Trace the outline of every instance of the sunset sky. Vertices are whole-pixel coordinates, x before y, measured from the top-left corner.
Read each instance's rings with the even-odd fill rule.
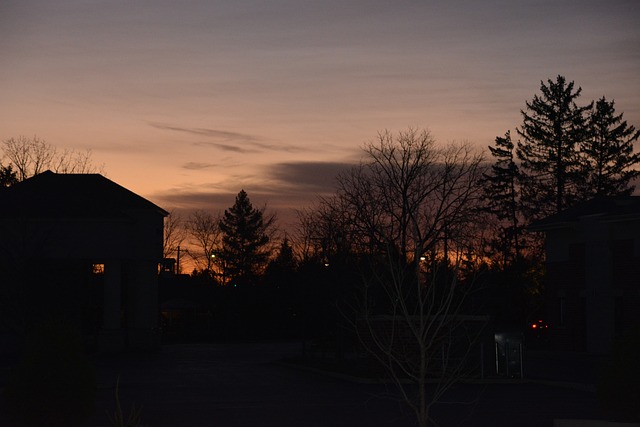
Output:
[[[36,135],[59,147],[92,151],[94,163],[103,164],[107,177],[167,209],[180,208],[223,209],[231,205],[238,191],[245,188],[255,205],[266,204],[288,219],[292,209],[310,205],[316,195],[331,190],[335,173],[361,157],[361,147],[384,129],[428,128],[438,142],[469,141],[480,149],[521,123],[520,111],[539,89],[541,82],[561,74],[583,88],[583,103],[606,95],[631,125],[640,126],[640,2],[636,0],[232,0],[1,0],[0,5],[0,139]]]

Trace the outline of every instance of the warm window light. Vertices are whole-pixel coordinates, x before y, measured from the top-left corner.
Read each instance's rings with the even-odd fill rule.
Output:
[[[92,264],[92,273],[95,274],[104,274],[104,267],[105,267],[103,263],[96,263]]]

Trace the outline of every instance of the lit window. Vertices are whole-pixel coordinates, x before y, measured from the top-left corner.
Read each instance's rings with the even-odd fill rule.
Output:
[[[92,264],[92,273],[97,275],[98,274],[104,274],[104,264],[100,263],[96,263]]]

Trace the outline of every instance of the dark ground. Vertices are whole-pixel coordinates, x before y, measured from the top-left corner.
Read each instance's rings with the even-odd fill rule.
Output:
[[[163,346],[161,352],[148,354],[128,354],[95,358],[99,385],[95,413],[87,426],[110,426],[106,412],[113,413],[115,406],[115,381],[120,376],[120,396],[123,408],[128,412],[132,404],[140,406],[144,426],[234,426],[279,426],[415,426],[411,414],[394,398],[395,390],[392,386],[359,382],[307,370],[281,363],[283,359],[300,355],[301,343],[281,342],[254,343],[177,344]],[[440,426],[552,426],[554,418],[602,418],[593,388],[598,366],[603,360],[580,354],[538,353],[530,352],[525,361],[525,380],[495,381],[460,385],[453,389],[434,410]],[[0,368],[0,388],[6,379],[7,368]]]

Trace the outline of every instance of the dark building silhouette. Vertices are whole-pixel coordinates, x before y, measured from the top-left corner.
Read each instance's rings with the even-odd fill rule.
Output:
[[[158,345],[158,266],[163,254],[163,221],[168,212],[99,174],[59,174],[48,171],[0,191],[0,260],[6,324],[14,323],[18,329],[32,320],[50,314],[58,314],[77,321],[98,349],[149,348]]]
[[[545,244],[547,268],[546,292],[549,321],[556,348],[607,354],[615,337],[631,326],[637,325],[640,321],[640,197],[618,197],[596,198],[534,223],[530,228],[534,231],[543,231],[546,236]]]

